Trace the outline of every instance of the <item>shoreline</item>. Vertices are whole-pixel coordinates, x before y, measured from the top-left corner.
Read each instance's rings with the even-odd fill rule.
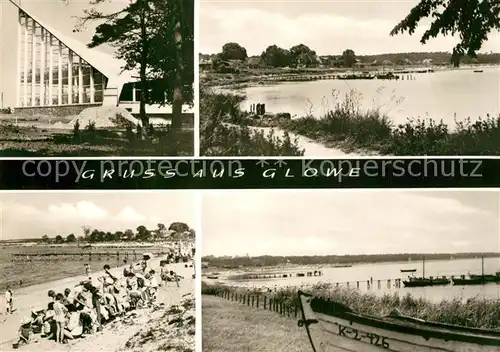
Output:
[[[0,345],[2,345],[16,335],[19,327],[19,323],[22,317],[28,315],[31,309],[44,309],[49,301],[46,293],[51,289],[57,292],[63,292],[65,288],[72,288],[81,281],[85,280],[89,276],[85,275],[77,275],[57,280],[29,286],[13,291],[13,303],[14,313],[6,316],[4,304],[1,305],[0,320]],[[191,264],[192,262],[186,263],[169,264],[168,267],[184,276],[186,281],[192,281],[191,276],[185,273],[193,273],[194,268],[184,268],[185,264]],[[118,266],[120,267],[111,268],[110,272],[121,278],[124,266]],[[104,275],[104,270],[99,270],[90,274],[94,285],[97,277]],[[158,267],[162,257],[158,257],[150,259],[150,266],[154,268]],[[5,302],[4,293],[2,293],[2,302]]]
[[[426,70],[433,70],[434,73],[439,72],[470,70],[477,68],[485,69],[494,68],[500,69],[500,65],[485,64],[483,65],[465,65],[458,68],[450,67],[431,66],[427,67],[406,67],[402,66],[386,67],[372,67],[351,69],[343,68],[323,68],[287,70],[271,69],[255,69],[254,72],[233,74],[221,73],[210,71],[206,71],[201,74],[200,81],[200,85],[211,89],[225,91],[240,90],[253,87],[278,85],[286,83],[311,82],[323,79],[319,78],[315,79],[306,79],[309,78],[320,77],[321,75],[336,76],[330,79],[343,79],[339,76],[348,73],[356,74],[364,72],[389,72],[408,71],[412,74],[422,73]],[[289,80],[277,80],[269,79],[279,74],[292,78]],[[218,80],[214,83],[212,80]]]

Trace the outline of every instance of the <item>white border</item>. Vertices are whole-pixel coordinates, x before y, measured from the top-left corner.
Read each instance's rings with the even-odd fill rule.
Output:
[[[199,87],[199,40],[198,42],[199,34],[199,0],[194,0],[194,30],[193,34],[194,48],[194,111],[194,157],[199,157],[200,153],[200,128]]]

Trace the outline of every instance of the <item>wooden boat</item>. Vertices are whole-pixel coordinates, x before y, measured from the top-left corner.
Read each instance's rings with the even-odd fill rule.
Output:
[[[472,72],[477,73],[481,73],[484,71],[481,69],[477,69],[479,70],[475,70]]]
[[[412,272],[413,273],[417,271],[417,269],[401,269],[400,272],[404,273],[408,272]]]
[[[218,279],[218,276],[214,275],[208,275],[207,278],[210,279]]]
[[[298,323],[299,326],[305,326],[313,352],[355,351],[364,352],[390,351],[403,352],[428,352],[432,351],[463,352],[500,352],[500,331],[471,328],[425,321],[420,319],[402,316],[396,313],[383,317],[370,316],[354,312],[348,307],[340,303],[317,298],[299,291],[299,299],[301,306],[301,319]]]
[[[469,276],[467,279],[464,274],[459,278],[453,278],[452,280],[454,285],[483,285],[489,283],[500,282],[500,271],[493,275],[488,275],[484,274],[484,257],[481,257],[482,265],[482,271],[481,275],[469,274]]]
[[[451,280],[445,277],[439,278],[435,278],[431,277],[427,278],[422,277],[422,278],[409,277],[408,280],[404,280],[403,283],[405,287],[423,287],[428,286],[447,285],[451,283]]]
[[[447,285],[451,283],[451,280],[445,277],[437,278],[432,277],[426,278],[425,275],[425,256],[423,256],[422,260],[422,264],[423,276],[419,278],[413,277],[409,277],[408,279],[403,281],[404,286],[407,287],[421,287],[430,286],[443,285]]]

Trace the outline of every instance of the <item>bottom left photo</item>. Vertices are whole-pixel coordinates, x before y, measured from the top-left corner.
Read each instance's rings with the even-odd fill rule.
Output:
[[[195,295],[195,240],[199,215],[195,192],[175,191],[91,192],[80,191],[76,192],[9,192],[0,194],[0,289],[3,295],[0,316],[0,350],[54,351],[194,351],[196,330]]]

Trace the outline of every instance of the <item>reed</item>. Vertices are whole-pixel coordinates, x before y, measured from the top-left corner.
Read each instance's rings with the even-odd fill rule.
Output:
[[[401,296],[397,293],[380,296],[370,293],[363,293],[353,288],[343,287],[336,287],[328,283],[317,283],[306,290],[317,297],[334,300],[348,306],[353,310],[360,313],[376,316],[384,316],[389,314],[394,310],[398,310],[401,314],[430,321],[476,328],[491,329],[500,329],[500,300],[475,297],[466,299],[445,299],[438,303],[432,302],[426,299],[413,297],[410,293]],[[261,297],[260,301],[264,301],[263,297],[286,307],[295,307],[299,305],[297,293],[298,288],[282,288],[272,292],[262,292],[257,289],[240,288],[208,283],[202,282],[202,294],[211,295],[219,295],[223,292],[236,293],[249,297],[256,296]]]
[[[282,136],[277,136],[272,130],[266,134],[265,132],[252,129],[244,123],[246,118],[245,114],[239,109],[239,105],[244,99],[244,97],[232,94],[216,93],[203,88],[200,92],[200,155],[207,156],[301,156],[305,153],[300,149],[297,141],[292,139],[287,132]]]

